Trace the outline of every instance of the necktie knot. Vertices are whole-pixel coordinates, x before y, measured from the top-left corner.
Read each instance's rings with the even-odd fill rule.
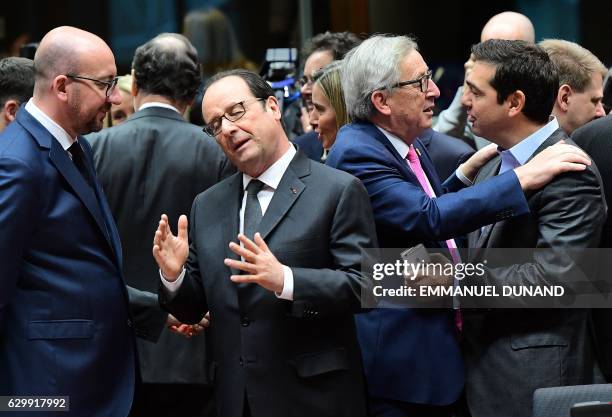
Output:
[[[408,161],[411,163],[417,162],[419,159],[416,150],[413,145],[410,145],[409,147],[409,151],[407,157]]]
[[[255,196],[261,191],[265,184],[259,180],[254,179],[249,182],[249,183],[246,189],[248,197],[249,196]]]
[[[73,161],[76,163],[78,161],[82,160],[82,149],[78,141],[74,141],[71,146],[67,149],[71,156]]]

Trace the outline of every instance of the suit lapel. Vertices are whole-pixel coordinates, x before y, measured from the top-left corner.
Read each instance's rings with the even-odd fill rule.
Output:
[[[436,196],[440,196],[443,192],[441,187],[441,183],[432,161],[429,156],[425,146],[421,141],[419,136],[419,138],[415,140],[414,145],[420,157],[419,159],[423,170],[424,171],[429,182]]]
[[[418,180],[412,171],[409,167],[407,161],[400,155],[392,144],[382,132],[373,124],[358,123],[358,125],[364,126],[367,134],[372,137],[383,145],[386,149],[394,158],[400,171],[404,177],[408,179],[413,184],[419,185]]]
[[[50,160],[55,166],[59,173],[64,177],[75,193],[85,206],[94,219],[100,230],[112,247],[107,231],[103,216],[96,196],[93,189],[89,186],[74,164],[70,159],[67,153],[56,140],[52,140],[49,155]]]
[[[493,223],[485,226],[470,234],[469,239],[469,248],[480,248],[485,247],[490,237],[492,230],[497,223]],[[475,179],[475,183],[479,183],[497,175],[501,165],[501,157],[498,155],[493,158],[480,170]]]
[[[84,156],[86,163],[86,167],[91,179],[92,177],[95,189],[94,191],[101,210],[103,219],[105,226],[106,236],[109,243],[112,247],[117,259],[117,263],[121,271],[122,269],[122,255],[120,239],[111,211],[94,169],[94,165],[91,148],[88,142],[82,136],[78,139],[84,151]]]
[[[284,174],[263,217],[258,229],[264,240],[277,225],[297,200],[305,188],[304,184],[300,178],[310,174],[310,162],[302,152],[297,152]]]
[[[16,122],[21,124],[32,136],[39,146],[45,149],[49,149],[49,159],[77,196],[94,219],[100,231],[108,242],[111,249],[116,255],[119,267],[121,263],[120,256],[122,250],[118,246],[118,237],[116,243],[110,238],[104,214],[101,209],[101,202],[103,198],[98,199],[97,192],[99,196],[103,195],[97,184],[96,178],[91,159],[91,150],[86,141],[83,141],[85,147],[84,151],[87,168],[96,185],[96,192],[89,186],[68,155],[67,151],[63,149],[60,143],[25,109],[23,104],[18,113]]]

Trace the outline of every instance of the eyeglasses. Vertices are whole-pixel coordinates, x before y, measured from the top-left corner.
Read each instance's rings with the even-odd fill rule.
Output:
[[[404,81],[400,81],[399,83],[395,84],[390,87],[381,88],[381,90],[389,88],[396,88],[403,87],[407,85],[415,84],[419,83],[419,88],[421,91],[421,93],[426,93],[429,88],[429,82],[433,73],[431,70],[427,70],[427,72],[418,78],[414,80]]]
[[[97,84],[106,86],[106,93],[105,91],[106,98],[109,98],[112,94],[118,82],[118,77],[113,78],[111,81],[107,81],[101,80],[70,74],[65,74],[66,77],[73,79],[79,79],[92,81]]]
[[[398,83],[392,86],[394,88],[402,87],[408,85],[415,84],[419,83],[419,88],[422,93],[424,93],[428,91],[429,82],[432,77],[432,70],[428,70],[425,74],[416,79],[412,80],[398,82]]]
[[[244,100],[235,104],[227,111],[222,115],[212,120],[207,124],[203,127],[203,132],[211,136],[217,136],[221,132],[222,126],[222,119],[224,118],[231,122],[235,122],[242,118],[246,112],[245,105],[246,102],[263,101],[267,99],[261,98],[254,98],[250,99]]]

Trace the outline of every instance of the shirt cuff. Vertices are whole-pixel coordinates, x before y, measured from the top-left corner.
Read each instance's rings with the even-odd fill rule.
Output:
[[[283,265],[284,281],[283,288],[281,293],[279,294],[275,292],[276,297],[282,299],[286,300],[293,301],[293,296],[294,282],[292,270],[288,266]]]
[[[172,282],[167,280],[160,268],[159,272],[160,278],[164,287],[165,287],[165,291],[169,299],[171,299],[175,296],[179,289],[183,281],[185,274],[185,268],[183,267],[181,272],[176,280]]]
[[[473,184],[474,183],[461,172],[460,168],[456,168],[458,169],[454,172],[457,177],[464,185],[468,186],[472,186]]]

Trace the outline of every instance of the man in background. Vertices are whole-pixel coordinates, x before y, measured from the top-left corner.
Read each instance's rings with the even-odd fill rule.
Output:
[[[96,168],[103,188],[108,198],[111,211],[116,221],[124,249],[124,274],[128,284],[138,289],[155,293],[159,284],[156,265],[150,251],[150,240],[142,238],[156,229],[160,213],[166,213],[175,223],[181,213],[189,213],[195,196],[218,182],[234,170],[212,138],[204,134],[200,128],[185,121],[182,115],[195,97],[201,77],[196,50],[183,35],[164,32],[137,48],[132,65],[132,90],[137,111],[122,124],[89,136],[92,146]],[[207,373],[205,332],[189,339],[179,337],[165,328],[156,344],[138,339],[140,366],[143,381],[142,394],[138,397],[132,416],[200,416],[213,414],[211,389],[208,385]],[[179,325],[171,316],[168,325]]]
[[[16,114],[20,106],[28,100],[33,95],[34,83],[34,63],[31,59],[16,57],[8,57],[0,60],[0,133],[4,130],[8,124],[15,120]]]
[[[481,42],[491,39],[521,40],[532,43],[535,43],[535,32],[533,24],[527,16],[516,12],[505,11],[490,18],[484,26],[481,32]],[[435,130],[463,140],[475,149],[479,149],[490,143],[487,139],[476,136],[472,133],[467,117],[466,109],[461,103],[461,98],[466,85],[463,85],[458,88],[455,96],[448,108],[440,113],[434,127]],[[466,79],[473,65],[473,58],[471,55],[464,65]]]
[[[558,70],[559,80],[559,86],[552,113],[557,119],[560,126],[567,135],[571,135],[573,131],[592,120],[605,116],[605,111],[602,104],[603,96],[603,80],[607,73],[607,69],[599,59],[588,50],[573,42],[557,39],[546,39],[538,44],[546,51]]]

